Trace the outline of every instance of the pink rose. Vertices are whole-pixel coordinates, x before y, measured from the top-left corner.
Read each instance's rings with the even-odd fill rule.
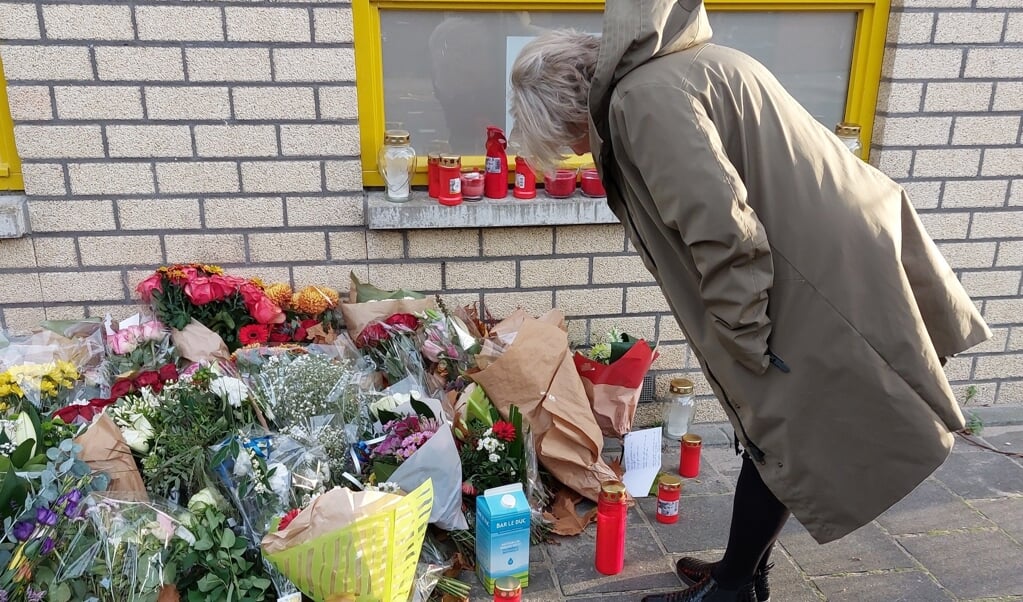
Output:
[[[156,273],[145,279],[137,285],[136,290],[143,302],[148,303],[151,301],[153,292],[156,291],[162,292],[162,274]]]
[[[203,305],[224,299],[231,291],[223,283],[208,277],[196,277],[185,285],[185,294],[196,305]]]
[[[142,340],[149,341],[159,341],[165,336],[166,332],[160,322],[155,320],[141,324],[141,329],[139,335]]]
[[[119,355],[128,355],[137,348],[137,340],[135,334],[129,329],[124,329],[107,338],[107,342],[114,354]]]
[[[253,304],[247,304],[249,311],[253,318],[260,324],[276,324],[281,323],[285,320],[285,316],[282,310],[272,301],[264,295],[261,295]]]

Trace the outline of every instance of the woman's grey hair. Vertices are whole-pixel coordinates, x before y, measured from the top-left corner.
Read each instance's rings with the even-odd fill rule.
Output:
[[[513,119],[512,140],[520,146],[520,154],[529,159],[538,173],[550,172],[565,156],[564,149],[579,140],[585,135],[588,122],[588,96],[596,65],[600,39],[597,35],[568,30],[554,30],[539,36],[524,47],[514,62],[511,73],[510,112]]]

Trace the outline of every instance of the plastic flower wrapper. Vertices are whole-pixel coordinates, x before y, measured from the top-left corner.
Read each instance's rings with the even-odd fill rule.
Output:
[[[111,382],[125,378],[129,378],[143,371],[157,371],[164,366],[174,362],[173,349],[170,330],[153,318],[136,314],[115,324],[109,314],[104,322],[105,340],[108,352],[107,363]]]
[[[438,309],[429,309],[420,314],[423,324],[420,346],[423,357],[432,364],[431,375],[436,377],[441,383],[437,390],[431,390],[431,394],[441,395],[447,391],[463,389],[467,381],[462,377],[474,366],[473,355],[480,350],[480,343],[470,332],[468,327],[459,317],[448,314],[443,302],[438,298]]]
[[[432,484],[428,481],[404,496],[376,491],[353,491],[336,487],[315,499],[299,512],[289,511],[263,540],[261,546],[264,556],[308,597],[317,602],[341,599],[403,601],[409,598],[433,500]]]
[[[114,495],[94,494],[87,499],[86,514],[97,536],[99,549],[92,571],[99,578],[95,592],[102,602],[155,602],[164,586],[175,583],[177,562],[197,541],[190,527],[190,517],[182,514],[180,508],[164,502],[151,501],[145,502],[124,499]]]
[[[410,377],[421,383],[426,382],[426,373],[420,349],[418,330],[422,322],[415,315],[407,313],[392,314],[381,320],[370,323],[356,337],[355,344],[362,352],[385,377],[388,384],[392,385]]]

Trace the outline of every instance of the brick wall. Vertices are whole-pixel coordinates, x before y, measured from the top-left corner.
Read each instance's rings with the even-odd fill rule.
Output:
[[[952,361],[947,371],[961,393],[969,383],[978,387],[978,402],[1023,403],[1023,193],[1023,4],[1018,0],[896,0],[892,9],[872,157],[883,170],[907,188],[927,228],[973,298],[981,308],[995,335],[991,341]]]
[[[360,172],[350,6],[329,1],[186,3],[140,0],[130,3],[19,2],[0,4],[0,37],[10,42],[1,47],[24,169],[33,235],[0,242],[0,327],[21,328],[43,319],[125,312],[135,283],[160,262],[215,261],[237,272],[296,284],[323,283],[345,289],[350,269],[379,286],[441,291],[450,304],[481,300],[499,317],[519,306],[538,313],[557,305],[569,316],[570,337],[580,344],[616,326],[660,342],[661,357],[655,365],[657,391],[664,392],[672,375],[685,374],[697,381],[702,419],[721,417],[660,293],[616,225],[389,231],[367,231],[363,226],[364,200]],[[971,7],[970,0],[929,0],[943,6],[895,8],[873,157],[884,170],[907,185],[932,231],[998,334],[976,354],[954,360],[948,369],[957,386],[977,383],[982,401],[1023,404],[1023,298],[1019,291],[1023,252],[1023,159],[1018,148],[1023,89],[1020,8]]]

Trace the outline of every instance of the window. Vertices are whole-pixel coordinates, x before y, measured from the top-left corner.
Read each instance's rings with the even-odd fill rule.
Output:
[[[2,63],[0,63],[0,191],[21,190],[23,186],[20,162],[17,156],[13,130],[13,122],[10,114]]]
[[[519,48],[540,31],[563,27],[600,33],[603,4],[601,0],[354,0],[356,55],[364,183],[368,186],[382,186],[375,159],[386,128],[394,127],[409,130],[420,157],[415,184],[425,184],[426,154],[443,142],[469,166],[482,166],[484,126],[494,124],[509,127],[507,112],[508,73]],[[864,141],[870,141],[888,17],[888,0],[706,0],[716,43],[741,49],[764,63],[814,116],[831,129],[839,120],[860,123]]]

